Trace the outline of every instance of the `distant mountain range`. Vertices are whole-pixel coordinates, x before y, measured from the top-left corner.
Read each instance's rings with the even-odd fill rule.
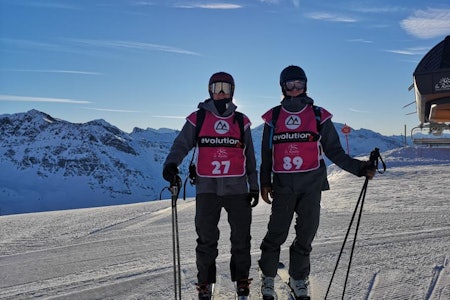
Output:
[[[142,129],[136,128],[129,134],[103,120],[94,120],[83,124],[72,123],[58,119],[36,109],[23,113],[0,115],[0,168],[2,175],[0,179],[0,215],[77,208],[133,203],[156,200],[161,198],[170,198],[170,193],[163,189],[168,185],[161,177],[162,166],[174,139],[180,131],[169,129]],[[388,137],[366,129],[351,130],[349,137],[350,155],[355,156],[366,155],[377,146],[381,151],[402,147],[404,142],[401,136]],[[260,161],[260,146],[263,125],[252,129],[258,165]],[[180,167],[183,180],[188,174],[189,154]],[[347,142],[341,131],[343,124],[335,123],[336,128],[341,136],[341,144],[347,150]],[[188,184],[186,188],[186,197],[193,197],[196,189]]]

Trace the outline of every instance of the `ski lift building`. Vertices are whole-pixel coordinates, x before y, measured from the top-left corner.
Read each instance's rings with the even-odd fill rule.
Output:
[[[450,130],[450,36],[447,37],[431,49],[420,61],[413,74],[414,86],[417,112],[420,124],[412,130],[411,134],[414,144],[450,144],[450,136],[446,136]],[[423,134],[422,129],[428,130],[428,138]]]

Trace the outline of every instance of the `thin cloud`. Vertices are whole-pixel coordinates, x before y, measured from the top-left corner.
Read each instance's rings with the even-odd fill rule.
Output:
[[[155,4],[154,2],[150,1],[137,1],[133,3],[131,3],[131,5],[138,6],[154,6]]]
[[[260,0],[261,3],[274,4],[279,4],[280,2],[280,0]]]
[[[260,0],[261,3],[263,3],[271,5],[275,5],[280,4],[281,1],[282,3],[282,0]],[[296,7],[298,8],[300,5],[300,0],[291,0],[290,2]]]
[[[184,119],[187,117],[185,116],[163,116],[165,115],[160,116],[156,115],[157,116],[151,116],[151,117],[156,118],[160,118],[175,119]]]
[[[13,47],[24,48],[39,49],[49,51],[70,51],[70,49],[65,46],[54,44],[41,42],[37,42],[28,40],[16,39],[2,38],[1,37],[0,42],[6,45],[7,46]]]
[[[77,48],[70,47],[69,45],[51,43],[39,42],[29,40],[15,39],[4,38],[0,38],[0,43],[4,44],[5,49],[10,48],[14,50],[20,49],[24,49],[28,51],[33,51],[33,52],[38,50],[43,51],[47,51],[67,53],[88,55],[99,54],[91,49],[84,50]],[[102,55],[105,56],[104,52]]]
[[[396,6],[381,6],[375,7],[359,6],[359,2],[356,6],[352,7],[349,9],[356,12],[365,13],[376,13],[374,14],[383,13],[393,13],[402,12],[410,9],[406,7]]]
[[[400,26],[408,33],[419,38],[425,39],[448,35],[450,31],[450,9],[428,9],[426,10],[419,10],[415,11],[413,15],[405,19],[400,22]]]
[[[57,98],[35,97],[22,96],[12,95],[0,95],[0,101],[22,102],[39,102],[56,103],[60,103],[81,104],[88,104],[92,103],[91,101],[79,100],[61,98]]]
[[[190,8],[213,9],[227,10],[232,9],[239,9],[243,7],[242,5],[227,3],[210,3],[206,4],[195,4],[181,5],[177,5],[174,7],[181,8]]]
[[[121,113],[140,113],[140,111],[130,110],[117,109],[101,108],[97,108],[83,107],[83,109],[93,110],[98,111],[110,112]]]
[[[422,55],[428,52],[429,50],[429,48],[423,47],[418,47],[416,48],[411,48],[396,50],[384,50],[387,52],[404,55]]]
[[[69,41],[83,45],[88,45],[88,46],[108,48],[127,50],[155,51],[169,52],[172,53],[191,55],[201,55],[195,52],[171,46],[162,45],[149,43],[135,42],[131,41],[111,40],[101,40],[79,39],[68,39]]]
[[[78,7],[70,4],[64,3],[51,2],[41,1],[19,1],[15,0],[17,1],[12,2],[13,4],[31,7],[44,8],[57,9],[61,9],[76,10],[81,9]]]
[[[20,72],[26,72],[45,73],[61,73],[65,74],[84,75],[103,75],[103,73],[86,71],[66,70],[61,70],[41,69],[43,70],[37,69],[6,69],[3,71]]]
[[[365,111],[352,108],[349,108],[349,111],[359,113],[368,113],[368,111]]]
[[[315,20],[321,20],[331,22],[337,22],[352,23],[357,22],[357,20],[353,18],[344,16],[337,15],[325,12],[313,12],[315,13],[310,13],[306,15],[308,17]]]
[[[373,41],[362,39],[351,39],[346,41],[351,42],[366,43],[373,43]]]
[[[79,39],[69,39],[71,38],[62,39],[67,43],[65,44],[56,44],[17,39],[0,38],[0,42],[4,44],[8,47],[17,48],[48,51],[61,52],[92,55],[95,54],[104,56],[105,54],[98,51],[93,51],[93,49],[80,49],[84,46],[111,49],[127,50],[150,51],[159,51],[179,54],[200,56],[200,54],[196,52],[176,47],[156,44],[138,42],[115,40],[101,40]],[[75,44],[72,46],[67,44],[68,43]],[[109,52],[108,55],[112,55]]]

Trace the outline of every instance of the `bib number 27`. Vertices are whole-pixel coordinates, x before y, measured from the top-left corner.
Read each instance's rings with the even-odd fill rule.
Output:
[[[213,166],[212,174],[217,175],[224,174],[228,174],[228,173],[230,166],[230,161],[212,161],[211,163]]]
[[[300,156],[290,157],[287,156],[283,158],[283,168],[286,170],[292,170],[293,168],[297,170],[300,169],[300,168],[303,163],[303,160]]]

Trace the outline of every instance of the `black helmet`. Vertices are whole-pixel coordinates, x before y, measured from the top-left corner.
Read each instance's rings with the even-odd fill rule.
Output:
[[[235,85],[233,77],[229,74],[225,72],[219,72],[212,75],[209,80],[208,89],[209,92],[212,99],[212,94],[210,88],[211,84],[215,83],[216,82],[224,82],[232,84],[231,99],[233,96]]]
[[[301,80],[305,82],[305,91],[306,93],[306,88],[307,78],[305,73],[303,69],[297,66],[291,65],[283,69],[283,70],[280,75],[280,85],[284,94],[285,93],[284,88],[283,86],[286,81],[295,80]]]

